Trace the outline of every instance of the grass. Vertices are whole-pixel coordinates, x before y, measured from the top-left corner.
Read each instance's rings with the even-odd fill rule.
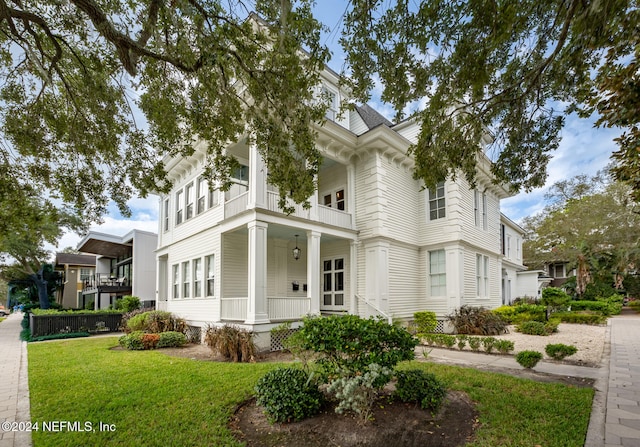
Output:
[[[39,423],[52,421],[91,422],[95,432],[32,432],[35,446],[121,445],[154,446],[178,445],[183,446],[240,446],[227,427],[228,420],[236,405],[249,397],[258,378],[278,364],[241,364],[206,362],[167,356],[160,351],[125,351],[108,349],[118,344],[116,338],[80,339],[29,345],[29,381],[31,400],[31,420]],[[420,368],[433,373],[453,389],[465,391],[477,403],[481,425],[472,446],[583,446],[590,413],[593,390],[538,382],[463,368],[427,363],[411,362],[403,365]],[[99,422],[114,425],[115,431],[99,431]]]

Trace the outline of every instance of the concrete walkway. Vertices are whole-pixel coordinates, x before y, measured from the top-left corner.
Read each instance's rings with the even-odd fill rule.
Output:
[[[10,315],[0,323],[0,424],[0,447],[28,447],[32,445],[30,432],[17,429],[22,428],[10,423],[30,422],[27,357],[26,342],[22,342],[19,338],[23,314],[18,312]]]

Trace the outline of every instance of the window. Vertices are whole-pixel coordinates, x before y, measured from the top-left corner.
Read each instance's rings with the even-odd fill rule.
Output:
[[[477,297],[488,297],[488,283],[489,285],[488,271],[489,257],[478,254],[476,256],[476,268],[477,290]]]
[[[506,254],[506,245],[505,241],[506,235],[506,228],[504,224],[501,224],[500,229],[500,240],[501,250],[501,254],[504,255]]]
[[[186,213],[186,220],[190,219],[194,214],[194,187],[193,183],[186,186],[185,191]]]
[[[337,94],[333,91],[329,90],[328,88],[323,86],[321,92],[323,97],[322,99],[328,103],[328,108],[325,115],[328,120],[335,121],[336,119],[338,110],[337,99]]]
[[[182,282],[183,286],[182,293],[183,298],[190,298],[190,262],[182,262]]]
[[[80,271],[80,281],[85,281],[90,279],[93,274],[93,269],[87,268],[81,268]]]
[[[334,208],[345,212],[345,189],[341,189],[331,193],[323,195],[323,202],[325,206]]]
[[[183,204],[184,206],[183,199],[184,199],[183,192],[181,189],[180,191],[176,192],[176,217],[175,224],[177,225],[182,223],[183,219]]]
[[[202,297],[202,270],[201,272],[202,264],[202,260],[199,258],[193,260],[193,297]]]
[[[196,214],[199,214],[205,211],[206,204],[205,200],[207,189],[207,181],[201,177],[197,179],[196,196],[197,194]]]
[[[335,259],[323,260],[323,306],[327,307],[340,306],[344,306],[344,258],[339,258]]]
[[[476,227],[486,230],[488,225],[487,218],[487,197],[485,192],[481,192],[477,190],[474,190],[474,209],[475,223]]]
[[[429,275],[431,296],[446,296],[446,279],[445,250],[429,251]]]
[[[172,266],[172,271],[173,285],[172,298],[177,300],[180,296],[180,285],[179,270],[179,266],[180,265],[176,264]]]
[[[231,177],[243,183],[248,183],[249,179],[249,173],[248,166],[244,165],[240,165],[239,167],[234,170],[231,174]]]
[[[506,256],[509,258],[511,258],[511,236],[507,235],[506,252]]]
[[[444,182],[437,183],[436,190],[430,189],[428,193],[429,199],[429,216],[430,220],[434,220],[445,217],[445,193]]]
[[[163,229],[165,232],[169,230],[169,218],[170,220],[169,213],[170,206],[169,204],[169,200],[168,198],[164,200],[163,211],[164,221],[163,225]]]
[[[210,255],[205,257],[206,267],[205,265],[206,271],[206,296],[215,296],[214,281],[214,273],[215,275],[214,266],[215,268],[214,259],[214,255]]]

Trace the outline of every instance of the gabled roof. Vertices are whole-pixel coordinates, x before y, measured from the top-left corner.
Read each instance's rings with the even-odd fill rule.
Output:
[[[96,257],[91,255],[87,255],[66,253],[57,253],[55,262],[56,266],[68,265],[73,266],[92,266],[92,267],[96,265]]]
[[[393,123],[386,118],[381,114],[367,104],[362,105],[356,105],[355,108],[357,112],[368,127],[370,129],[371,129],[382,124],[389,127],[393,126]]]

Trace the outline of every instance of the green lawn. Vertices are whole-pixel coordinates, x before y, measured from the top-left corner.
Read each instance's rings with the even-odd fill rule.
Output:
[[[92,432],[76,432],[57,426],[48,427],[58,432],[40,430],[32,433],[35,446],[121,445],[126,446],[242,446],[233,438],[226,427],[228,419],[235,406],[251,395],[254,384],[266,372],[277,364],[236,364],[204,362],[166,356],[160,351],[114,351],[108,349],[117,344],[116,338],[96,338],[29,344],[29,382],[31,398],[31,421],[39,423],[57,421],[79,422],[78,427],[85,428],[85,422],[91,423]],[[583,446],[593,395],[592,389],[574,388],[556,384],[545,384],[468,369],[412,361],[411,366],[421,367],[434,373],[452,388],[466,391],[478,405],[481,424],[474,446]],[[100,423],[109,424],[115,431],[100,431]]]

